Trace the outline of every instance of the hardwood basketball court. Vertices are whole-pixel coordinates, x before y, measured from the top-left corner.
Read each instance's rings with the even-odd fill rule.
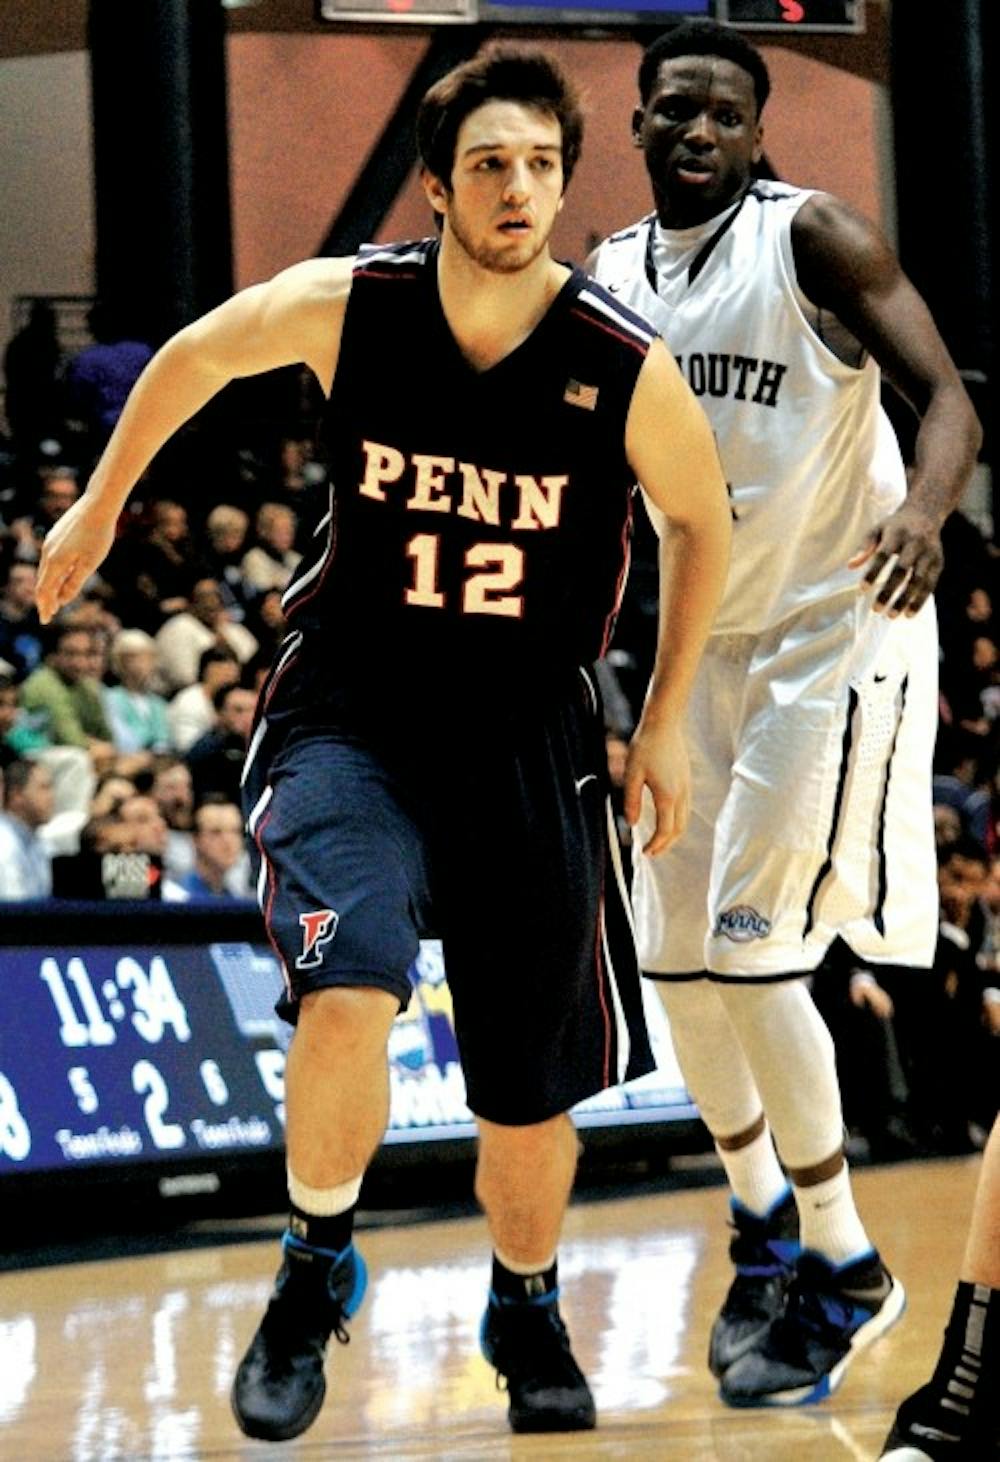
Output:
[[[781,1412],[728,1410],[719,1403],[704,1361],[711,1319],[729,1281],[725,1191],[719,1186],[573,1204],[560,1255],[565,1309],[577,1357],[592,1382],[600,1412],[597,1432],[515,1439],[506,1428],[505,1401],[475,1343],[488,1275],[486,1227],[478,1216],[363,1229],[359,1243],[371,1270],[371,1288],[345,1347],[331,1342],[327,1404],[313,1428],[293,1443],[270,1445],[243,1439],[229,1411],[231,1376],[263,1310],[278,1260],[280,1217],[212,1229],[195,1224],[169,1253],[55,1264],[0,1274],[0,1456],[7,1462],[248,1462],[255,1458],[462,1462],[466,1459],[676,1459],[681,1462],[865,1462],[876,1457],[899,1398],[928,1376],[953,1293],[978,1167],[978,1158],[860,1169],[855,1175],[859,1206],[870,1230],[908,1289],[910,1308],[899,1325],[858,1360],[835,1397],[818,1407]]]

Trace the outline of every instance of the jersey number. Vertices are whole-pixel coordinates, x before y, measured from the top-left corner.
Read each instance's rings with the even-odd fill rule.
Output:
[[[520,588],[524,574],[524,552],[514,544],[476,544],[465,552],[464,567],[471,571],[467,576],[462,588],[462,612],[472,614],[488,614],[520,618],[523,613],[523,595],[506,592]],[[413,579],[404,596],[406,604],[424,607],[443,608],[446,595],[438,588],[440,535],[418,534],[406,545],[406,554],[413,562]]]

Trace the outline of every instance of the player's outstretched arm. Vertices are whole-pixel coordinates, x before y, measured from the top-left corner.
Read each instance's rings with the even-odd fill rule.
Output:
[[[656,810],[656,827],[644,851],[656,855],[681,836],[688,822],[690,773],[682,732],[683,714],[698,663],[722,594],[728,569],[731,534],[731,510],[715,443],[706,417],[663,344],[658,340],[651,348],[636,387],[626,429],[626,450],[631,464],[656,513],[664,518],[660,533],[660,621],[656,658],[644,709],[629,749],[625,781],[625,814],[632,825],[638,820],[643,786],[648,787]]]
[[[43,623],[76,597],[85,582],[107,555],[113,540],[116,521],[131,490],[156,453],[181,426],[232,380],[303,362],[312,369],[328,392],[335,369],[343,310],[350,287],[351,260],[310,260],[240,293],[172,337],[152,359],[137,382],[84,494],[50,531],[43,546],[35,598]]]
[[[890,605],[892,614],[917,612],[935,587],[943,562],[939,531],[946,517],[960,502],[981,445],[982,431],[961,380],[924,300],[902,270],[894,252],[876,227],[846,204],[827,195],[816,195],[804,204],[793,225],[792,239],[799,284],[813,305],[832,311],[876,360],[888,378],[921,417],[907,499],[897,511],[881,522],[849,562],[851,567],[865,568],[861,587],[872,587],[893,555],[897,561],[872,602],[878,612]]]

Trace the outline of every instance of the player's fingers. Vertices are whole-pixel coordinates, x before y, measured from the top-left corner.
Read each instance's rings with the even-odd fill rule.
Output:
[[[890,606],[900,593],[910,576],[910,570],[898,561],[890,572],[886,574],[878,592],[874,597],[872,607],[878,612]],[[898,605],[893,605],[894,609],[898,609]]]
[[[872,553],[868,561],[866,570],[861,579],[859,587],[863,592],[868,590],[876,584],[894,558],[894,553],[883,546]]]
[[[36,605],[41,623],[47,623],[59,609],[76,597],[86,578],[86,573],[80,569],[75,560],[56,568],[49,564],[46,574],[36,590]]]
[[[627,767],[623,787],[623,809],[627,824],[633,827],[638,823],[640,814],[644,781],[640,772]]]
[[[871,536],[860,549],[855,552],[847,562],[847,567],[851,569],[859,568],[868,561],[876,549],[878,542],[877,537]]]
[[[679,835],[676,827],[677,807],[677,800],[673,795],[666,793],[654,794],[656,817],[655,826],[652,835],[644,847],[644,852],[651,856],[655,856],[666,849]]]

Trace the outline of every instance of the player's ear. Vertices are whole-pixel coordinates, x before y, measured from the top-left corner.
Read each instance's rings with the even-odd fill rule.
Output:
[[[433,209],[438,213],[444,215],[447,211],[449,192],[445,184],[425,167],[423,167],[420,174],[421,182],[426,196]]]
[[[644,108],[638,105],[634,109],[632,116],[631,129],[632,142],[634,147],[642,147],[642,127],[644,116]]]
[[[763,127],[761,121],[756,124],[752,161],[755,164],[759,163],[763,155]]]

